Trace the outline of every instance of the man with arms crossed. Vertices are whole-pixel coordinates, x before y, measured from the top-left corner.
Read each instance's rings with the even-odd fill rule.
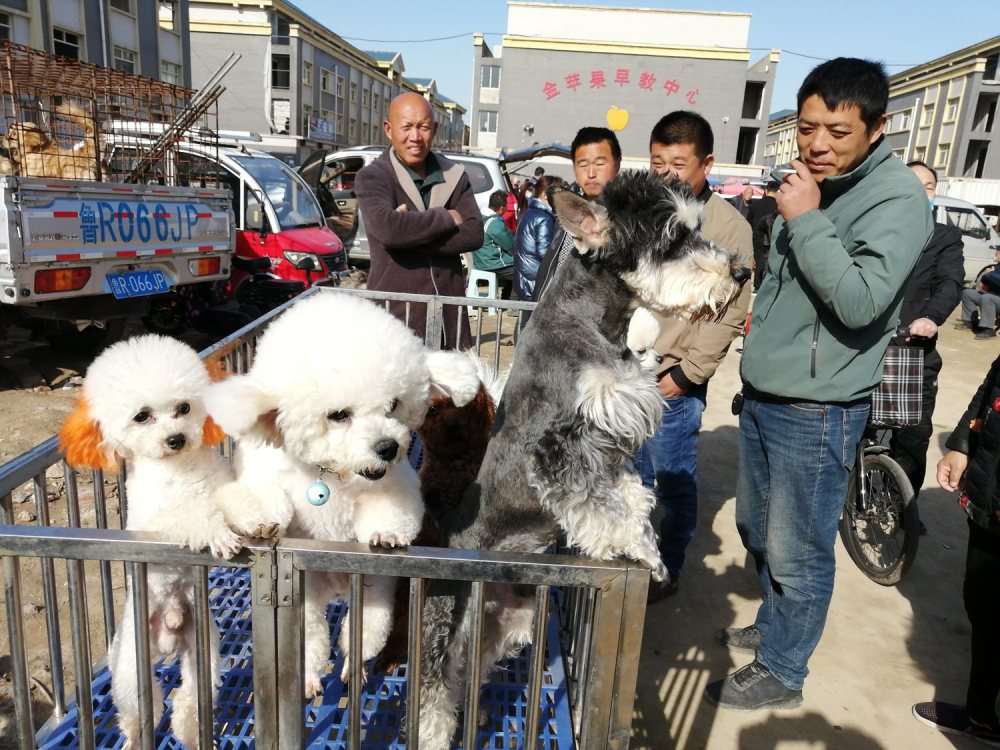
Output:
[[[383,129],[391,145],[381,156],[357,174],[355,190],[367,231],[371,261],[367,287],[372,290],[464,297],[465,287],[461,255],[481,248],[484,238],[483,221],[471,184],[463,166],[430,151],[437,126],[429,103],[417,93],[403,93],[391,100]],[[460,329],[456,330],[457,316],[453,307],[445,317],[443,345],[447,348],[466,348],[471,340],[467,316],[462,316]],[[422,340],[425,336],[426,304],[411,304],[408,325]],[[400,319],[406,321],[405,303],[397,302],[389,310]]]
[[[753,625],[721,631],[718,638],[733,650],[756,652],[755,660],[730,676],[706,686],[707,700],[728,709],[792,708],[801,704],[808,662],[822,634],[833,590],[837,528],[856,449],[868,417],[870,394],[880,380],[885,351],[899,318],[903,285],[933,230],[928,201],[918,180],[894,154],[883,136],[889,82],[881,64],[842,57],[817,66],[799,88],[795,173],[785,178],[776,197],[780,216],[774,224],[767,271],[754,302],[752,326],[744,347],[741,372],[744,383],[735,523],[756,564],[763,600]]]
[[[640,448],[638,468],[645,485],[654,489],[663,516],[659,528],[661,557],[669,572],[669,579],[649,588],[649,604],[676,593],[686,548],[694,535],[697,519],[697,463],[698,439],[706,399],[707,383],[744,325],[752,286],[747,282],[721,320],[692,323],[655,314],[661,329],[654,349],[664,359],[656,372],[664,406],[659,431]],[[714,137],[708,121],[696,112],[676,111],[660,119],[650,135],[650,169],[658,174],[674,176],[689,184],[703,208],[702,234],[717,245],[739,255],[743,265],[750,268],[752,255],[752,228],[733,205],[709,189],[708,179],[713,163]]]

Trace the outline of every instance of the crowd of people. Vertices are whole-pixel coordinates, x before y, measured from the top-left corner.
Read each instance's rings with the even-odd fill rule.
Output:
[[[743,389],[733,408],[740,421],[735,524],[759,575],[761,602],[754,622],[717,633],[723,646],[756,655],[751,664],[706,686],[705,698],[720,707],[744,711],[799,707],[812,655],[822,635],[833,590],[837,526],[860,439],[868,421],[870,396],[880,381],[884,355],[900,324],[908,330],[901,340],[924,348],[923,421],[896,433],[891,450],[918,490],[922,485],[941,358],[935,348],[938,329],[961,301],[964,318],[995,335],[995,305],[1000,299],[1000,273],[983,279],[983,289],[962,291],[961,237],[955,229],[933,223],[932,211],[937,175],[925,164],[898,161],[884,137],[889,79],[880,63],[840,57],[814,67],[798,90],[797,156],[793,172],[756,199],[749,190],[735,206],[711,191],[707,181],[713,166],[714,136],[706,118],[692,111],[670,112],[652,127],[649,140],[649,170],[686,181],[703,208],[702,234],[755,267],[752,325],[745,339],[740,369]],[[471,253],[476,268],[496,272],[508,295],[538,300],[563,264],[577,262],[575,244],[555,220],[550,199],[555,182],[540,166],[520,187],[520,195],[496,191],[484,216],[479,214],[468,178],[459,166],[430,151],[435,126],[429,105],[419,96],[405,93],[392,101],[384,128],[391,145],[377,162],[357,175],[357,194],[371,238],[371,290],[462,295],[461,255]],[[965,703],[920,703],[912,709],[917,720],[1000,745],[997,699],[1000,688],[1000,600],[995,595],[1000,572],[1000,361],[996,360],[951,438],[936,473],[941,487],[961,494],[971,529],[963,595],[972,628],[972,668]],[[661,507],[660,552],[670,578],[649,590],[650,606],[676,592],[682,581],[685,551],[695,532],[698,505],[697,450],[708,382],[743,328],[752,299],[749,284],[719,320],[692,323],[663,318],[656,348],[663,361],[656,372],[663,403],[661,426],[634,457],[636,468]],[[579,129],[571,147],[574,182],[568,187],[594,202],[621,167],[622,151],[613,131],[589,126]],[[442,345],[463,347],[469,332],[453,321]],[[422,336],[425,322],[410,313],[409,325]]]

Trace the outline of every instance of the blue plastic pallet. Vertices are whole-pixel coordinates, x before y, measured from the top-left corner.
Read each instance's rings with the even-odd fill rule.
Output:
[[[215,568],[210,573],[210,601],[220,633],[222,683],[216,702],[215,738],[218,750],[249,750],[254,748],[253,667],[250,609],[251,593],[248,569]],[[481,708],[490,719],[479,731],[478,748],[522,748],[531,646],[519,656],[502,662],[481,693]],[[363,747],[372,750],[400,750],[407,745],[400,731],[405,711],[406,691],[406,665],[401,665],[390,674],[370,673],[362,695]],[[573,734],[556,618],[553,613],[548,622],[546,665],[542,689],[539,746],[545,750],[572,750]],[[331,659],[336,661],[323,683],[322,703],[304,705],[305,735],[307,748],[346,748],[348,740],[349,700],[346,687],[339,679],[343,659],[334,647]],[[92,685],[96,747],[105,750],[118,750],[124,744],[116,723],[116,711],[111,699],[109,670],[105,667],[98,672]],[[169,732],[171,692],[179,683],[179,667],[175,662],[159,666],[155,673],[163,686],[167,708],[156,732],[155,748],[162,750],[182,747]],[[38,746],[43,750],[78,747],[78,715],[75,705],[61,721],[42,730]],[[333,644],[336,640],[347,606],[338,601],[328,609]]]

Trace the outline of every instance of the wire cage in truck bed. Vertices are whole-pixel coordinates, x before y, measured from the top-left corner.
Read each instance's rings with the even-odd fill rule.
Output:
[[[192,186],[192,168],[174,146],[179,139],[199,140],[217,146],[217,87],[206,86],[201,92],[139,75],[75,60],[4,41],[0,45],[0,174],[109,182],[138,182],[180,186]]]
[[[124,568],[128,568],[142,600],[147,563],[195,566],[195,616],[201,660],[207,665],[208,617],[214,617],[221,635],[222,684],[214,704],[206,687],[200,706],[202,745],[234,750],[310,747],[391,750],[420,746],[409,739],[420,688],[419,671],[404,663],[387,673],[370,668],[365,682],[358,657],[346,686],[339,679],[343,658],[335,644],[346,613],[363,595],[362,575],[375,574],[410,579],[410,656],[418,663],[424,584],[434,578],[472,581],[471,608],[481,608],[486,582],[518,583],[535,588],[534,644],[487,676],[481,691],[473,677],[463,690],[465,718],[452,746],[468,748],[621,749],[628,748],[649,572],[628,561],[600,562],[565,554],[518,554],[414,547],[406,550],[372,551],[366,545],[283,538],[272,544],[252,543],[236,559],[220,564],[210,556],[157,540],[154,535],[119,531],[127,504],[123,472],[112,478],[99,471],[78,474],[62,462],[53,437],[0,468],[0,539],[13,693],[9,706],[0,695],[0,708],[16,717],[14,744],[21,748],[120,749],[123,739],[116,725],[105,655],[124,607]],[[497,366],[519,337],[521,317],[534,303],[405,295],[317,287],[303,294],[358,294],[386,306],[390,301],[428,305],[426,341],[439,341],[442,323],[452,317],[469,317],[479,357]],[[350,576],[350,597],[331,605],[327,613],[332,633],[331,668],[319,697],[307,703],[302,696],[302,589],[307,571],[333,571]],[[177,665],[160,663],[156,677],[164,686],[166,712],[156,727],[146,678],[138,677],[141,713],[152,731],[142,735],[143,750],[178,747],[169,727],[171,692],[177,685]],[[279,309],[202,353],[206,359],[223,361],[230,372],[246,372],[253,360],[257,338]],[[14,498],[34,501],[38,521],[15,523]],[[52,491],[62,491],[66,505],[65,524],[60,526],[48,509]],[[480,620],[470,639],[471,661],[477,664],[484,632]],[[349,635],[351,652],[359,656],[361,631],[355,618]],[[23,600],[28,593],[45,604],[34,616]],[[52,685],[41,685],[34,675],[47,668]],[[415,442],[408,460],[418,465],[421,447]],[[40,581],[38,591],[26,591],[27,576]],[[140,628],[140,648],[149,636]],[[34,617],[34,636],[25,626]]]

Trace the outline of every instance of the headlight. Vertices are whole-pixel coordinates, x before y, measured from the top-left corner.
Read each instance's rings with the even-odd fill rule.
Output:
[[[310,259],[313,265],[313,270],[322,270],[323,266],[318,255],[311,253],[287,250],[283,252],[283,257],[290,263],[297,268],[304,270],[309,264]]]

